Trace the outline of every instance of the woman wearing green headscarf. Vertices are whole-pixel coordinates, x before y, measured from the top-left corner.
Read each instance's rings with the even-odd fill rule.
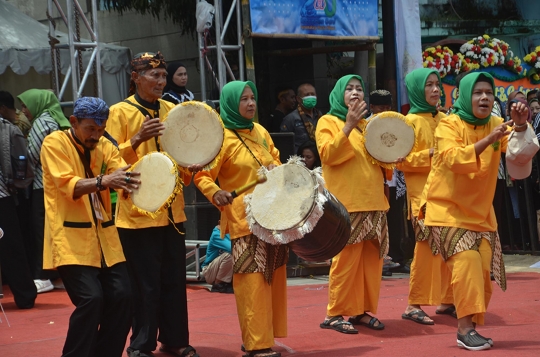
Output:
[[[433,320],[421,309],[421,305],[439,305],[435,313],[451,314],[455,312],[449,271],[444,262],[435,250],[436,256],[432,251],[433,243],[429,231],[425,228],[423,219],[419,217],[421,195],[431,168],[431,159],[433,155],[435,144],[434,132],[440,121],[445,115],[437,110],[442,90],[441,80],[437,69],[421,68],[409,73],[405,79],[410,106],[407,118],[414,128],[416,145],[414,151],[405,158],[399,158],[397,168],[404,172],[407,189],[407,205],[414,230],[416,242],[413,259],[410,269],[410,277],[408,305],[401,318],[427,325],[434,325]]]
[[[55,131],[71,127],[68,120],[64,115],[56,96],[51,90],[31,89],[24,92],[18,96],[22,106],[22,111],[32,124],[28,137],[28,145],[29,161],[34,170],[34,175],[32,199],[32,219],[34,227],[35,241],[35,264],[32,270],[34,276],[34,280],[38,293],[49,291],[53,289],[53,285],[49,279],[59,278],[56,272],[42,270],[44,220],[45,214],[44,201],[43,182],[42,178],[43,172],[40,156],[42,144],[46,136]]]
[[[346,246],[332,261],[329,282],[329,301],[325,320],[320,324],[321,328],[330,329],[347,334],[359,333],[352,325],[360,325],[377,330],[383,329],[384,325],[375,317],[366,312],[376,313],[378,306],[383,260],[388,251],[388,231],[386,215],[389,205],[384,193],[384,182],[383,171],[379,165],[374,164],[364,148],[363,135],[367,122],[365,118],[367,108],[364,98],[364,85],[361,77],[357,75],[348,75],[339,79],[330,95],[330,112],[319,119],[316,131],[316,141],[322,164],[323,175],[328,189],[348,210],[352,226],[351,236]],[[349,316],[348,323],[344,319],[344,315]]]
[[[257,171],[263,166],[270,170],[280,164],[279,153],[266,129],[252,120],[256,114],[257,90],[253,82],[232,81],[223,86],[220,102],[220,113],[225,129],[224,142],[213,169],[199,172],[194,179],[195,184],[208,199],[221,210],[221,234],[230,233],[233,259],[233,285],[244,348],[247,356],[279,357],[280,353],[271,350],[275,337],[287,337],[286,266],[288,258],[288,249],[285,245],[273,246],[260,240],[250,232],[243,201],[245,194],[251,193],[253,188],[233,199],[231,192],[244,185],[257,180]],[[217,178],[219,186],[215,183]]]
[[[461,81],[459,87],[459,97],[454,105],[454,113],[441,120],[435,131],[435,151],[430,172],[421,199],[421,207],[425,207],[425,225],[429,227],[437,248],[451,272],[451,280],[458,321],[457,345],[470,350],[481,350],[491,348],[493,340],[482,336],[475,331],[476,325],[484,325],[484,315],[492,294],[490,269],[503,292],[506,288],[505,273],[497,227],[497,222],[492,205],[495,189],[501,152],[506,152],[507,167],[512,176],[520,179],[528,176],[531,170],[530,161],[538,149],[538,142],[531,127],[527,124],[528,110],[524,103],[510,103],[511,121],[504,123],[502,118],[491,115],[494,101],[495,85],[491,75],[481,72],[467,74]],[[513,123],[513,129],[506,126]]]

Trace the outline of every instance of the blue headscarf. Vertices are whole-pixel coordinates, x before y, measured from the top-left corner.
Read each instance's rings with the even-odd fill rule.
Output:
[[[109,114],[109,108],[105,102],[102,99],[94,97],[81,97],[75,101],[73,115],[79,119],[93,119],[97,125],[101,126],[106,119],[107,121]]]

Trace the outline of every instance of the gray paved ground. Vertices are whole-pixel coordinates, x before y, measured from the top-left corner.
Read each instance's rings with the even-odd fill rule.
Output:
[[[530,266],[540,261],[540,256],[522,255],[504,255],[504,259],[507,273],[528,272],[540,273],[540,268],[530,268]],[[288,278],[287,283],[288,286],[310,285],[325,285],[328,281],[328,275],[316,275],[318,276],[302,277],[296,277]],[[393,273],[393,277],[383,277],[384,280],[390,278],[395,279],[409,279],[409,274]],[[198,283],[194,282],[189,284],[191,285],[204,286],[210,289],[210,285],[200,282]]]

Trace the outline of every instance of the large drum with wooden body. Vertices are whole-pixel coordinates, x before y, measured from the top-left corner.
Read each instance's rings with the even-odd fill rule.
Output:
[[[151,217],[155,217],[167,210],[174,200],[177,194],[181,192],[181,180],[178,171],[177,166],[172,158],[164,152],[152,152],[145,155],[128,170],[141,173],[137,178],[141,180],[139,188],[132,191],[131,198],[135,209],[141,213]]]
[[[167,152],[176,162],[179,166],[186,167],[195,164],[202,164],[207,169],[213,167],[213,162],[221,149],[224,137],[224,130],[222,122],[216,111],[204,103],[195,101],[190,101],[179,104],[172,109],[164,119],[165,130],[160,138],[160,142],[163,150]]]
[[[365,143],[365,147],[370,156],[379,164],[384,167],[394,164],[397,159],[401,157],[405,157],[413,150],[415,142],[415,134],[412,126],[402,114],[396,112],[388,111],[377,114],[372,118],[366,126],[364,135]]]
[[[351,226],[349,215],[345,207],[325,188],[320,168],[312,171],[306,168],[298,157],[293,157],[285,164],[267,172],[267,181],[256,186],[252,194],[246,195],[245,200],[247,217],[251,230],[259,239],[272,244],[288,244],[295,254],[307,261],[322,261],[332,258],[344,248],[350,236]]]

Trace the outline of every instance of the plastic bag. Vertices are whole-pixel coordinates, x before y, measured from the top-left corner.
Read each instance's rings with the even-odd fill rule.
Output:
[[[197,27],[197,32],[201,33],[208,29],[212,26],[213,19],[215,12],[214,6],[210,5],[209,3],[204,0],[202,0],[197,3],[196,11]]]

